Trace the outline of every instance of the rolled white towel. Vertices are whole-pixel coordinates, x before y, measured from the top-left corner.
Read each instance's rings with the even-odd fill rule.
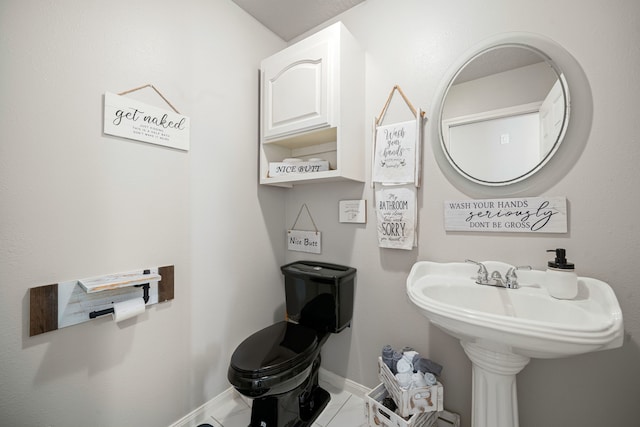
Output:
[[[424,378],[426,385],[431,386],[431,385],[435,385],[437,383],[436,376],[433,374],[429,372],[428,372],[424,374]]]
[[[412,388],[415,387],[426,387],[427,383],[425,379],[425,376],[418,372],[412,374]]]
[[[418,352],[414,351],[404,351],[403,354],[403,358],[405,359],[413,365],[413,361],[415,356],[418,355]]]
[[[412,374],[408,373],[399,373],[397,374],[396,375],[396,379],[401,389],[407,390],[411,387],[412,381]]]
[[[413,366],[411,362],[408,362],[405,358],[401,358],[397,363],[396,367],[397,373],[409,373],[409,374],[413,373]]]

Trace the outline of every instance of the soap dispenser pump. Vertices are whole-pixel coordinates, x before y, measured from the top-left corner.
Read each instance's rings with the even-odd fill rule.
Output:
[[[558,299],[573,299],[577,296],[578,290],[577,276],[575,272],[575,267],[573,263],[567,262],[566,255],[566,250],[558,247],[557,249],[547,250],[547,252],[555,252],[555,260],[548,262],[548,267],[546,271],[546,282],[548,291],[551,296]]]

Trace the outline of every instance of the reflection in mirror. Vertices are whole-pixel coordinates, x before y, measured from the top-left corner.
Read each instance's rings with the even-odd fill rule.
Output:
[[[567,85],[562,75],[548,57],[535,48],[520,44],[503,44],[494,46],[479,53],[463,65],[453,78],[444,95],[440,118],[440,130],[441,142],[448,160],[456,170],[469,179],[478,183],[495,186],[506,185],[525,179],[539,170],[554,154],[561,142],[568,124],[569,102]]]

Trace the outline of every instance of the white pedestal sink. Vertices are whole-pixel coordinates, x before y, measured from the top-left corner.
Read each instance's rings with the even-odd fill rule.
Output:
[[[575,300],[558,300],[548,294],[545,285],[545,271],[518,271],[520,288],[512,289],[475,284],[477,267],[466,263],[438,263],[422,261],[414,264],[407,280],[407,293],[410,299],[432,323],[459,340],[473,366],[473,390],[472,427],[518,427],[516,374],[524,368],[531,358],[557,358],[620,347],[623,341],[623,318],[617,299],[609,285],[597,279],[578,277],[579,292]],[[503,275],[511,266],[504,263],[487,261],[483,263],[490,272],[498,271]]]

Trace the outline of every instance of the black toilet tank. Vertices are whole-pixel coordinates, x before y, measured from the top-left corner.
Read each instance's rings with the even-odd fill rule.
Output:
[[[348,326],[352,318],[356,272],[355,268],[334,264],[309,261],[298,261],[280,267],[285,279],[285,287],[287,315],[289,319],[320,332],[338,333]]]

